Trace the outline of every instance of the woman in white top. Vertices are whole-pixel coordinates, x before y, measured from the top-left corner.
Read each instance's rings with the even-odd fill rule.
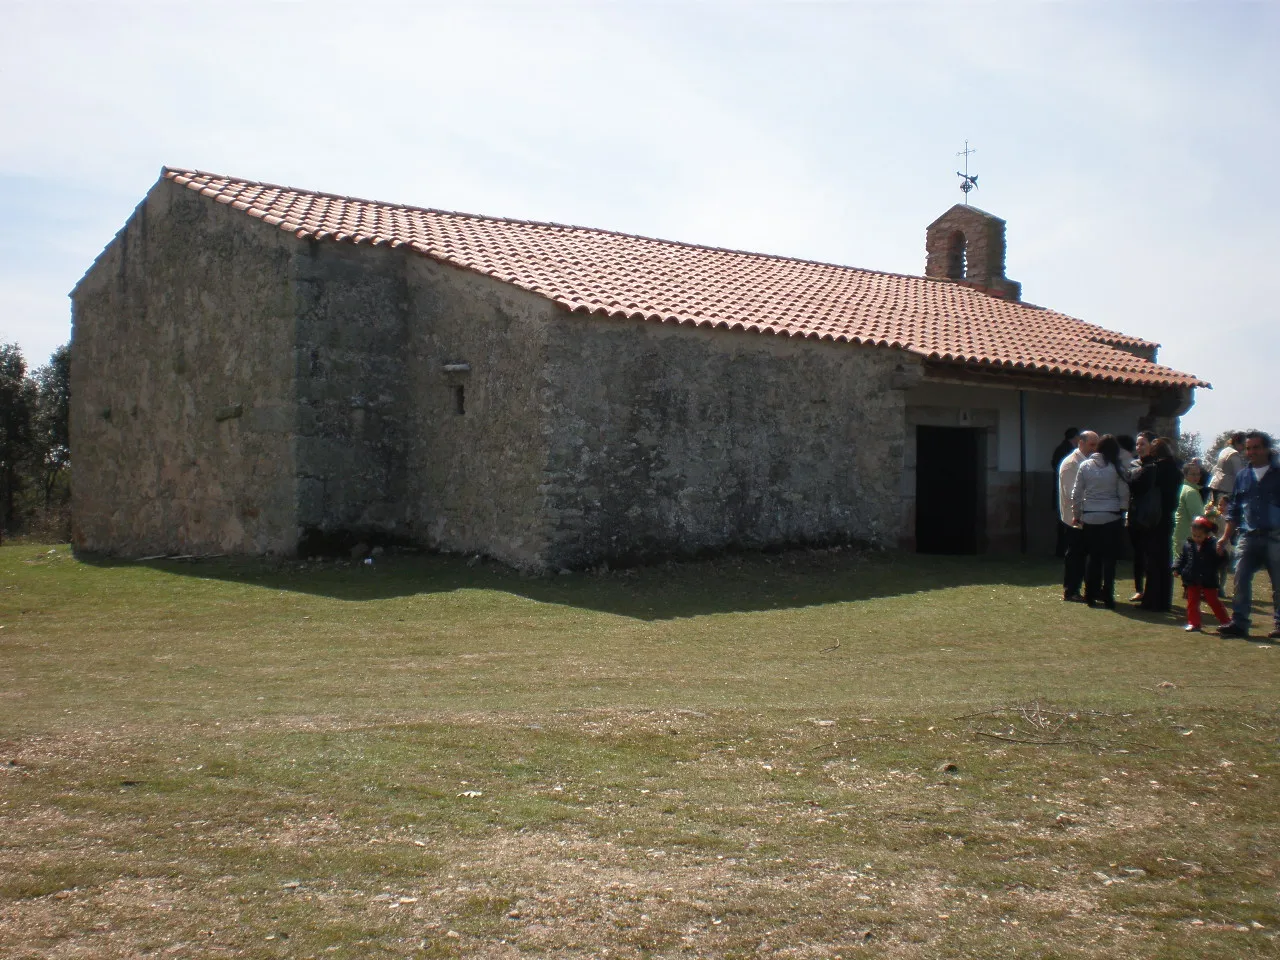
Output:
[[[1074,524],[1081,528],[1086,555],[1085,599],[1090,607],[1104,606],[1108,609],[1115,609],[1114,587],[1116,565],[1123,537],[1123,518],[1129,499],[1128,483],[1120,465],[1120,448],[1114,436],[1106,435],[1099,441],[1097,449],[1081,466],[1074,485],[1071,500]]]
[[[1236,431],[1230,435],[1228,444],[1220,450],[1209,482],[1209,488],[1214,499],[1222,495],[1230,495],[1233,491],[1235,478],[1241,468],[1247,464],[1243,452],[1246,437],[1243,431]]]

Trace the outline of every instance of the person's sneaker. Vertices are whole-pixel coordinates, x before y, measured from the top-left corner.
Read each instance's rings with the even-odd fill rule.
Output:
[[[1202,632],[1202,628],[1200,626],[1188,624],[1183,628],[1187,632]]]
[[[1072,594],[1064,594],[1064,602],[1086,603],[1085,597],[1077,593]]]
[[[1275,640],[1280,640],[1280,628],[1276,628],[1268,634],[1268,639]]]
[[[1143,592],[1135,592],[1129,599],[1129,603],[1140,603],[1143,598]]]
[[[1248,630],[1238,625],[1233,622],[1219,628],[1218,635],[1224,637],[1229,637],[1242,638],[1248,636]]]

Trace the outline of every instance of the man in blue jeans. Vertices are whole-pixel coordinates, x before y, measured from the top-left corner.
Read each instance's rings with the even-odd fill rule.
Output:
[[[1252,580],[1258,569],[1267,568],[1272,587],[1274,614],[1269,640],[1280,640],[1280,461],[1273,453],[1271,440],[1266,434],[1256,431],[1246,434],[1244,452],[1248,464],[1237,473],[1231,497],[1226,529],[1218,544],[1219,555],[1223,554],[1234,533],[1239,531],[1232,617],[1231,623],[1219,629],[1219,635],[1227,637],[1249,637]]]

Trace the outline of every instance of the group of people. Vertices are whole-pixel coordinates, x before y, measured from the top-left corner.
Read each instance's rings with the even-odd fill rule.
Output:
[[[1220,636],[1249,637],[1253,577],[1266,568],[1273,588],[1274,622],[1267,639],[1280,641],[1280,464],[1269,436],[1259,431],[1233,433],[1208,476],[1198,461],[1178,462],[1172,441],[1144,430],[1135,437],[1104,435],[1072,428],[1053,455],[1058,477],[1059,547],[1064,559],[1063,600],[1115,610],[1115,573],[1126,535],[1132,545],[1135,592],[1130,600],[1148,611],[1171,612],[1176,574],[1186,589],[1188,631],[1201,631],[1200,603],[1206,602],[1219,622]],[[1233,566],[1232,609],[1229,615],[1221,600]]]

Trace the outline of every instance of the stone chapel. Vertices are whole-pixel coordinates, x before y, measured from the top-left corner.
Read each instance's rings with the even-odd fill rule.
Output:
[[[1157,344],[1021,301],[1020,285],[1005,277],[1005,223],[978,209],[958,204],[928,227],[923,277],[626,235],[605,230],[486,217],[353,198],[168,167],[73,291],[72,411],[73,529],[77,549],[112,554],[297,554],[384,542],[487,555],[527,570],[574,568],[722,549],[856,541],[923,551],[1050,550],[1053,532],[1049,456],[1067,424],[1129,434],[1146,425],[1169,433],[1205,382],[1156,362]]]

